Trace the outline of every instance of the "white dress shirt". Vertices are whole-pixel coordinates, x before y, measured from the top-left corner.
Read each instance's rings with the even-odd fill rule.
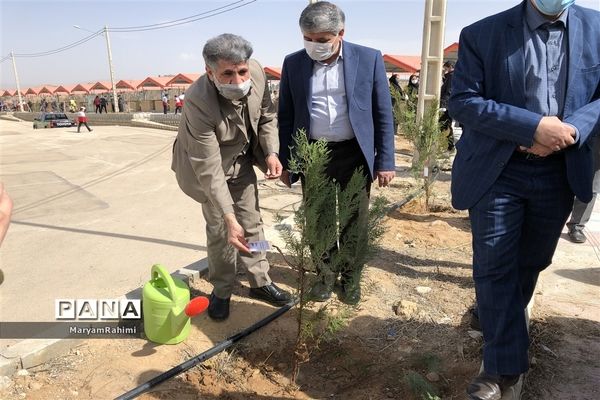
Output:
[[[317,139],[324,138],[329,142],[338,142],[353,139],[355,136],[349,119],[347,99],[344,80],[344,71],[342,53],[340,48],[340,54],[336,60],[329,64],[315,61],[313,65],[313,72],[311,80],[311,88],[312,92],[311,101],[311,124],[310,135],[311,139]]]

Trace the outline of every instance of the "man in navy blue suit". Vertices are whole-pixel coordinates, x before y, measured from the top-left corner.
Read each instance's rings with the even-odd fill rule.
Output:
[[[453,206],[469,210],[473,237],[473,274],[476,292],[478,316],[484,337],[483,361],[484,371],[472,381],[467,390],[470,399],[500,399],[503,391],[515,383],[520,375],[528,370],[528,336],[525,309],[533,294],[539,273],[550,264],[561,232],[572,207],[574,195],[586,203],[592,196],[593,157],[590,138],[600,131],[600,12],[573,5],[574,0],[525,0],[516,7],[477,22],[463,29],[449,106],[450,116],[464,124],[464,132],[457,146],[452,183]]]
[[[281,179],[289,187],[290,177],[287,168],[294,136],[298,129],[304,129],[311,140],[326,139],[331,159],[326,172],[329,178],[337,180],[343,190],[356,169],[362,167],[365,178],[367,196],[372,180],[377,179],[379,186],[387,186],[395,175],[394,148],[394,130],[390,91],[381,53],[377,50],[343,41],[345,16],[341,9],[332,3],[322,1],[308,5],[301,14],[299,24],[304,40],[304,49],[287,56],[284,61],[281,78],[278,116],[279,122],[280,156],[284,169]],[[353,265],[342,271],[334,271],[326,276],[312,288],[311,295],[314,300],[324,301],[331,296],[333,286],[339,273],[341,286],[340,300],[349,304],[356,304],[360,298],[359,278],[363,265]],[[364,201],[355,221],[364,221],[363,217],[368,211],[368,202]]]

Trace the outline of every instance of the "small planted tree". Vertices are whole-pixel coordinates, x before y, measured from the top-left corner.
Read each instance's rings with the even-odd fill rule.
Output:
[[[430,106],[425,109],[421,122],[416,119],[416,108],[412,106],[401,107],[394,111],[399,114],[399,122],[401,129],[405,135],[413,144],[415,148],[415,157],[413,161],[412,170],[413,174],[417,180],[421,179],[425,195],[425,206],[427,211],[430,211],[431,201],[431,195],[434,181],[432,172],[432,168],[436,168],[441,160],[446,157],[445,152],[447,145],[447,138],[440,128],[439,121],[439,111],[437,99],[434,99]]]
[[[374,198],[369,212],[355,216],[368,199],[364,189],[365,179],[362,170],[355,171],[348,185],[342,190],[337,182],[329,180],[325,172],[330,159],[326,142],[322,140],[310,143],[304,130],[299,130],[294,139],[294,154],[289,164],[289,168],[293,173],[303,175],[303,201],[294,216],[295,229],[288,225],[283,226],[281,233],[289,255],[285,255],[279,250],[288,264],[295,269],[297,276],[297,290],[299,301],[297,320],[298,331],[294,350],[293,361],[292,382],[296,381],[300,365],[308,361],[313,350],[317,349],[321,340],[331,335],[344,326],[350,310],[343,308],[335,315],[327,309],[328,303],[315,312],[306,308],[311,302],[307,295],[312,283],[340,272],[350,274],[343,269],[348,265],[363,265],[373,252],[374,246],[384,232],[382,221],[385,216],[387,201],[381,196]],[[360,280],[360,271],[351,271],[355,274],[350,278]]]

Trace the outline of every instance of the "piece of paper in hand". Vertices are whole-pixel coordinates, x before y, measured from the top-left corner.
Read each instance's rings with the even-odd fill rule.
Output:
[[[268,241],[264,240],[263,241],[249,242],[248,244],[248,248],[249,248],[251,252],[259,252],[266,251],[270,249],[270,245]]]

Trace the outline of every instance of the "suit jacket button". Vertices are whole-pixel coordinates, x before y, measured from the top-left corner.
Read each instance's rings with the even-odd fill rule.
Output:
[[[505,165],[505,163],[503,162],[499,162],[498,165],[500,167],[504,167]]]

